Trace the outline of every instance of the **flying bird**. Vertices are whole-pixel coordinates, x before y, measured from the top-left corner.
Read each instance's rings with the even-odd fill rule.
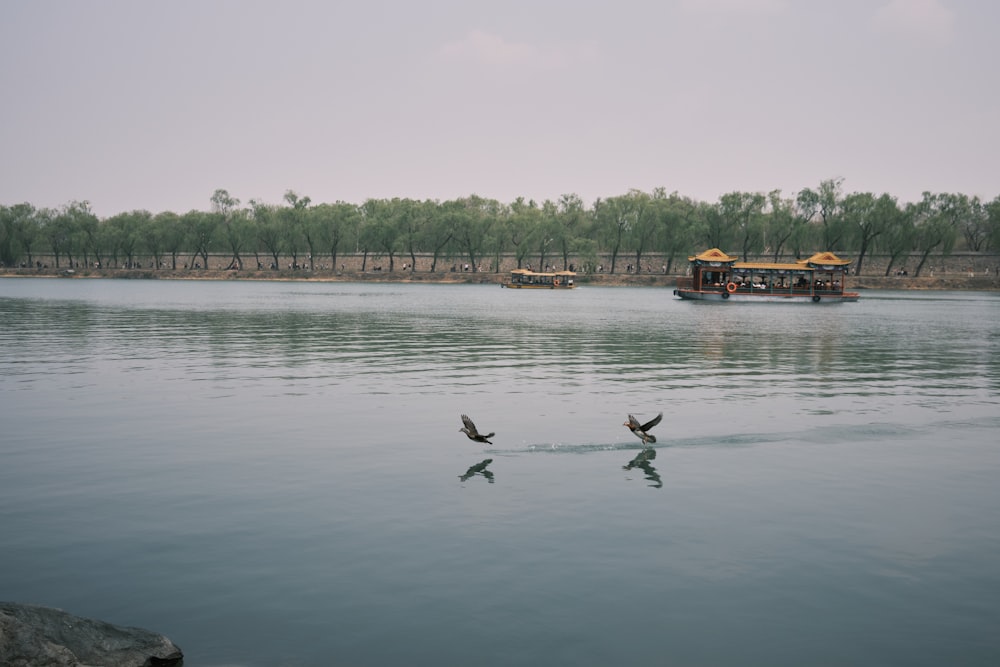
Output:
[[[489,439],[496,434],[492,432],[484,435],[479,433],[475,425],[467,415],[463,414],[461,418],[464,424],[463,428],[459,429],[460,432],[464,432],[470,440],[481,442],[492,445],[493,444]]]
[[[656,437],[648,433],[651,428],[655,426],[661,421],[663,415],[661,411],[655,418],[644,424],[640,424],[633,415],[628,414],[628,420],[623,424],[645,444],[656,443]]]

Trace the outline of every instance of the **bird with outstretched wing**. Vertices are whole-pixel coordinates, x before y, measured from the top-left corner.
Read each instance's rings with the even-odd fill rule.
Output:
[[[629,414],[628,419],[623,425],[629,428],[631,432],[637,436],[644,444],[655,443],[657,439],[651,434],[647,432],[662,420],[663,413],[661,412],[654,418],[644,424],[640,424],[638,420],[633,415]]]
[[[458,430],[464,432],[468,438],[474,441],[489,444],[493,444],[489,439],[496,434],[492,432],[488,434],[480,434],[472,420],[466,415],[462,413],[461,417],[464,427]]]

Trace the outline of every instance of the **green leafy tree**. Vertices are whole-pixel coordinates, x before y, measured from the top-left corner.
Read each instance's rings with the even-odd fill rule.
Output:
[[[876,239],[876,245],[880,252],[889,257],[884,273],[885,276],[889,276],[902,260],[908,257],[913,248],[915,232],[914,223],[915,208],[911,205],[902,208],[895,206],[895,214],[887,205],[883,210],[885,214],[890,216],[884,233]],[[899,267],[899,270],[905,269],[905,265]]]
[[[94,246],[102,248],[106,255],[116,267],[121,266],[123,259],[125,267],[132,268],[137,267],[136,253],[141,237],[141,230],[151,224],[152,214],[147,211],[139,211],[123,212],[102,221],[97,236],[98,240]]]
[[[294,265],[299,265],[296,251],[300,242],[305,244],[307,251],[307,256],[310,271],[314,270],[314,257],[317,253],[317,239],[315,230],[309,223],[308,207],[311,202],[311,198],[301,196],[291,190],[287,190],[283,198],[290,206],[283,211],[288,229],[289,246]]]
[[[0,266],[16,266],[26,254],[28,266],[32,265],[34,261],[32,251],[39,233],[39,218],[35,207],[28,203],[24,203],[11,206],[0,206]]]
[[[14,266],[20,258],[14,225],[15,214],[12,207],[0,205],[0,267]]]
[[[993,250],[1000,249],[1000,195],[999,195],[983,206],[986,218],[987,229],[986,234],[986,250]],[[1000,267],[996,270],[1000,275]]]
[[[147,254],[153,258],[154,267],[159,270],[164,267],[165,259],[170,249],[169,238],[172,230],[179,227],[179,217],[173,212],[166,211],[154,215],[150,221],[139,229],[139,236],[141,244]],[[176,255],[174,255],[174,268],[176,268]]]
[[[954,221],[947,208],[947,198],[924,191],[922,201],[913,205],[913,213],[915,224],[914,240],[916,249],[921,254],[914,276],[919,277],[926,262],[931,253],[937,251],[943,255],[950,254],[957,236],[957,232]]]
[[[395,225],[399,234],[402,251],[407,253],[410,258],[409,271],[416,272],[417,254],[421,249],[421,244],[425,236],[425,230],[428,223],[428,212],[423,203],[410,199],[400,199],[396,207],[394,213],[396,220]]]
[[[826,252],[836,250],[844,236],[846,229],[843,222],[842,211],[842,194],[841,189],[843,178],[822,181],[818,189],[814,190],[807,188],[800,191],[797,201],[802,211],[809,216],[809,220],[817,220],[820,226],[823,248]]]
[[[855,267],[856,274],[861,272],[866,254],[870,251],[876,239],[886,231],[885,226],[888,222],[890,213],[886,206],[895,206],[895,201],[886,201],[882,203],[882,210],[878,206],[878,201],[872,193],[853,193],[844,197],[843,206],[843,216],[845,224],[854,230],[854,237],[859,245],[859,249]]]
[[[522,269],[532,249],[533,232],[541,225],[541,210],[533,199],[525,203],[524,197],[519,197],[510,207],[510,213],[506,221],[505,230],[514,252],[516,268]]]
[[[40,216],[41,220],[40,233],[45,242],[48,246],[49,252],[52,256],[56,268],[60,268],[60,263],[68,231],[64,220],[60,218],[59,214],[53,210],[47,210]]]
[[[74,267],[74,255],[81,246],[85,228],[96,227],[97,217],[91,212],[89,202],[85,201],[73,201],[62,208],[49,220],[46,226],[46,236],[49,241],[56,267],[60,269],[60,257],[65,256],[69,267]]]
[[[126,231],[120,221],[114,219],[118,216],[102,220],[98,227],[93,247],[96,254],[98,248],[101,253],[99,264],[104,267],[111,268],[120,268],[122,264],[122,257],[124,257],[124,248],[125,242],[123,235]],[[92,247],[89,244],[83,247]]]
[[[732,231],[723,215],[719,204],[700,203],[696,212],[696,223],[695,228],[700,236],[710,248],[717,248],[726,252],[733,237]]]
[[[454,232],[449,217],[448,207],[436,201],[426,201],[423,205],[428,221],[424,229],[421,244],[427,251],[431,252],[432,258],[429,271],[434,273],[437,269],[437,264],[443,252],[454,241]]]
[[[243,269],[244,265],[242,257],[242,253],[247,245],[250,237],[247,217],[238,209],[240,201],[232,196],[224,189],[217,189],[211,197],[212,211],[217,218],[216,224],[220,234],[231,256],[227,269]]]
[[[577,238],[574,243],[573,252],[580,262],[580,266],[577,270],[582,269],[586,272],[591,273],[595,272],[599,262],[598,246],[596,241],[591,238]]]
[[[125,227],[122,232],[121,248],[128,263],[132,268],[138,268],[140,264],[138,253],[142,244],[142,229],[150,226],[153,218],[152,213],[146,210],[135,210],[130,213],[128,218],[124,222]]]
[[[979,197],[973,197],[969,199],[970,209],[968,218],[964,220],[961,229],[964,238],[968,249],[975,252],[982,252],[988,248],[989,230],[990,226],[986,207]]]
[[[90,264],[90,257],[93,257],[99,266],[106,266],[105,257],[110,246],[111,236],[105,229],[96,216],[89,213],[89,205],[84,202],[86,211],[75,205],[68,206],[65,213],[70,219],[68,224],[75,230],[71,236],[79,241],[73,245],[82,256],[82,261],[85,266]]]
[[[37,245],[41,236],[41,228],[48,211],[38,210],[32,207],[31,215],[19,216],[15,217],[15,226],[19,243],[27,260],[27,265],[32,267],[36,262],[33,252]]]
[[[689,199],[680,197],[675,191],[668,196],[664,188],[658,188],[653,191],[651,208],[658,230],[658,250],[663,254],[665,262],[664,273],[672,272],[674,260],[678,254],[687,250],[692,243],[691,230],[695,216],[695,203]]]
[[[797,244],[803,230],[808,223],[808,217],[800,210],[795,199],[783,198],[780,190],[774,190],[767,194],[767,205],[769,212],[766,219],[765,232],[765,251],[769,247],[773,262],[778,262],[790,244]],[[799,251],[796,246],[796,257]]]
[[[363,237],[362,244],[366,249],[370,249],[378,256],[388,256],[390,272],[394,270],[395,257],[399,250],[399,231],[397,227],[397,211],[400,205],[400,200],[387,200],[367,199],[361,207],[363,221]]]
[[[635,215],[635,220],[628,236],[635,254],[635,272],[640,274],[642,267],[642,257],[645,252],[653,248],[658,234],[662,229],[651,197],[647,193],[637,190],[631,190],[630,194],[633,200]]]
[[[628,195],[611,197],[605,200],[596,200],[594,206],[594,212],[598,238],[598,244],[602,243],[610,253],[611,260],[610,273],[615,274],[618,256],[622,250],[623,242],[635,224],[636,218],[635,198]]]
[[[257,200],[250,200],[250,208],[252,220],[251,227],[258,243],[271,257],[269,268],[273,270],[281,269],[280,261],[286,235],[276,207],[264,203]]]
[[[477,272],[479,268],[479,263],[485,254],[485,249],[491,230],[498,221],[500,205],[496,200],[485,199],[476,195],[472,195],[463,199],[457,200],[456,205],[451,210],[454,227],[454,237],[459,247],[467,259],[472,272]]]
[[[589,220],[584,203],[577,194],[563,194],[558,201],[558,212],[557,219],[559,223],[560,231],[557,238],[560,252],[562,256],[563,270],[568,270],[571,256],[578,251],[578,240],[586,231]]]
[[[163,240],[165,253],[170,257],[171,270],[177,270],[179,257],[187,250],[187,227],[184,216],[169,212],[157,214],[157,224],[162,225],[163,231]]]
[[[182,225],[185,231],[185,239],[187,248],[192,254],[190,265],[192,269],[209,269],[209,255],[217,233],[218,216],[205,212],[192,210],[182,216]]]
[[[537,222],[531,231],[531,242],[535,247],[539,257],[538,270],[547,270],[549,266],[549,257],[558,245],[558,237],[561,231],[558,219],[558,210],[556,204],[550,200],[546,200],[541,207]]]
[[[948,220],[965,241],[968,249],[979,253],[985,244],[987,223],[985,211],[978,197],[971,198],[964,194],[956,193],[942,193],[935,196],[936,206],[940,214]]]
[[[362,272],[367,271],[368,257],[372,249],[373,239],[373,235],[369,228],[372,224],[372,217],[375,213],[376,204],[372,203],[367,206],[364,203],[358,207],[359,218],[356,230],[356,239],[355,254],[362,254],[362,263],[361,268]]]
[[[720,198],[718,206],[720,216],[727,227],[733,230],[738,234],[743,260],[748,261],[750,255],[758,253],[763,247],[763,209],[766,202],[765,195],[758,193],[733,192],[724,195]]]
[[[512,214],[511,207],[497,202],[495,221],[489,232],[485,247],[492,256],[490,264],[492,271],[499,272],[505,256],[511,246],[509,227],[511,223]]]
[[[353,204],[339,201],[333,204],[322,204],[312,209],[315,218],[322,231],[321,238],[331,259],[331,268],[336,269],[339,254],[345,250],[349,239],[357,238],[357,230],[360,219],[358,207]]]

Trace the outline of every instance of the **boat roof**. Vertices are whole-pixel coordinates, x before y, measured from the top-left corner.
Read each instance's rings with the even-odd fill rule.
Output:
[[[719,248],[712,248],[692,257],[688,257],[689,261],[718,262],[732,262],[738,260],[738,256],[730,256],[724,253]]]
[[[805,266],[802,262],[791,263],[755,262],[735,262],[732,266],[736,269],[765,270],[783,270],[787,271],[800,270],[807,270],[811,267]]]
[[[520,268],[511,270],[511,274],[524,274],[540,276],[576,276],[575,272],[566,270],[554,272],[538,272],[526,269]]]
[[[852,261],[842,259],[830,251],[816,253],[807,259],[800,259],[793,263],[755,262],[740,262],[738,256],[731,256],[716,248],[712,248],[699,254],[688,258],[690,262],[723,263],[732,263],[733,268],[752,269],[798,270],[818,268],[820,266],[828,267],[849,265]]]
[[[840,258],[830,251],[815,254],[806,260],[800,260],[812,265],[840,266],[844,266],[851,263],[851,260],[845,260]]]

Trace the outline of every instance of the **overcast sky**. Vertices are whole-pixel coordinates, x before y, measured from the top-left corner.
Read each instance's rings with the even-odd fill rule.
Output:
[[[0,203],[55,207],[85,199],[102,218],[127,210],[209,210],[212,192],[223,187],[235,198],[279,204],[289,188],[317,203],[399,197],[445,200],[475,194],[509,203],[520,196],[540,201],[575,192],[590,206],[596,198],[658,188],[712,203],[725,192],[782,190],[787,196],[831,178],[842,178],[844,192],[890,193],[903,202],[918,200],[923,191],[959,192],[992,200],[1000,193],[1000,3],[993,0],[494,0],[222,1],[0,0]]]

